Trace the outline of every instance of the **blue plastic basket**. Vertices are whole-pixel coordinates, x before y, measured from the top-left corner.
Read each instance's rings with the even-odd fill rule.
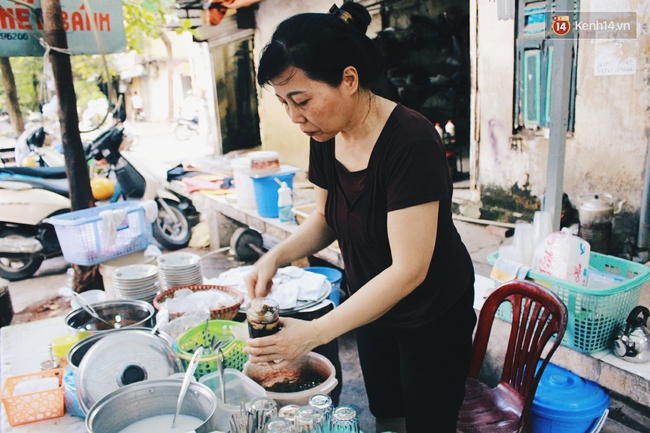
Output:
[[[125,201],[117,203],[66,213],[49,218],[47,222],[54,226],[65,260],[71,263],[87,266],[94,265],[124,255],[143,250],[152,242],[152,224],[146,221],[144,208],[140,206],[140,202]],[[117,229],[117,235],[114,243],[110,243],[107,235],[104,231],[102,219],[99,212],[125,208],[126,216],[122,223]]]
[[[584,353],[594,353],[608,348],[618,327],[624,323],[627,316],[638,302],[643,284],[650,278],[650,268],[644,265],[612,256],[591,252],[589,266],[600,271],[627,278],[625,282],[610,288],[589,288],[533,271],[528,271],[527,278],[548,288],[562,299],[568,310],[568,322],[563,344]],[[504,303],[497,312],[497,316],[507,321],[512,321],[512,308],[509,303]],[[498,258],[498,251],[487,256],[487,262],[493,265]]]

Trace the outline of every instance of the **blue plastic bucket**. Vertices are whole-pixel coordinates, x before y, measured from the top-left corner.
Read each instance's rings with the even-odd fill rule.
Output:
[[[329,298],[336,306],[340,305],[340,298],[341,290],[340,286],[342,279],[342,272],[337,269],[329,267],[307,267],[303,270],[309,271],[315,273],[324,275],[327,279],[332,285],[332,290]]]
[[[609,396],[599,385],[594,382],[584,379],[573,373],[556,365],[549,363],[543,374],[537,389],[532,408],[532,428],[535,433],[589,433],[597,421],[609,406]]]
[[[295,172],[282,174],[280,173],[262,177],[253,177],[253,182],[256,202],[258,214],[262,217],[274,218],[278,218],[278,190],[280,186],[276,180],[277,179],[281,182],[286,182],[289,188],[293,188],[293,180]]]

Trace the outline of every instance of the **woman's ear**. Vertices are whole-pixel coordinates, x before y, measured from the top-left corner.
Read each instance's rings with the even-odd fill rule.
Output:
[[[358,71],[353,66],[349,66],[344,69],[343,74],[341,85],[342,90],[348,92],[352,94],[357,92],[359,88],[359,80]]]

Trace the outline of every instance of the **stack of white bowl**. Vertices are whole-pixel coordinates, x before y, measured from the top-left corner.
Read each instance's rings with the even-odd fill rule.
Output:
[[[113,281],[115,293],[117,299],[125,299],[142,300],[150,303],[161,288],[161,284],[159,280],[159,268],[155,265],[139,264],[137,265],[130,265],[116,269],[113,274]]]
[[[203,284],[203,277],[200,256],[191,253],[183,252],[177,252],[162,255],[158,257],[157,262],[160,272],[160,280],[162,284],[162,289],[165,290],[175,287],[199,284]]]

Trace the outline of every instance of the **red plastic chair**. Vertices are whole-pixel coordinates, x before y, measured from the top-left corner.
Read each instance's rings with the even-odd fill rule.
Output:
[[[519,432],[523,426],[528,433],[532,431],[530,424],[530,412],[537,387],[543,372],[551,357],[559,345],[566,329],[568,313],[565,305],[556,295],[540,285],[528,281],[516,280],[501,285],[487,299],[480,313],[473,345],[473,352],[469,375],[466,384],[466,394],[459,416],[457,428],[458,433],[507,433]],[[478,378],[485,355],[496,312],[502,302],[508,302],[512,305],[513,313],[509,339],[500,381],[494,389],[480,382]],[[547,344],[551,347],[537,370],[537,365]],[[554,335],[556,340],[550,341]]]

